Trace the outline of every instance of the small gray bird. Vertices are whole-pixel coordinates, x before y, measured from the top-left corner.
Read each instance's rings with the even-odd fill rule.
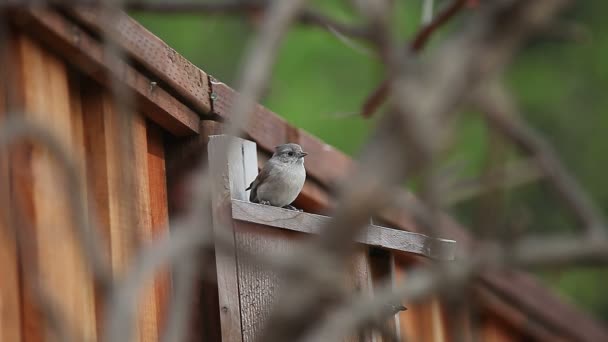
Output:
[[[252,202],[295,210],[296,208],[290,205],[296,198],[300,192],[305,182],[306,174],[304,164],[304,157],[308,154],[302,150],[301,145],[290,143],[277,146],[273,155],[268,161],[255,179],[246,190],[251,190],[250,195],[250,201]]]

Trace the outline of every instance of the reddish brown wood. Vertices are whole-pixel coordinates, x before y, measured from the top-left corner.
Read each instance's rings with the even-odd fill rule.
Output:
[[[109,19],[110,23],[104,23],[102,10],[89,8],[71,8],[69,13],[92,29],[101,34],[110,34],[127,54],[178,93],[197,111],[201,113],[209,113],[211,109],[209,94],[209,87],[207,74],[190,62],[137,22],[124,13],[118,13]],[[110,24],[112,29],[108,30]]]
[[[42,285],[56,305],[58,311],[69,325],[70,334],[91,341],[96,341],[95,302],[91,277],[86,268],[77,239],[74,235],[63,184],[59,183],[61,169],[57,167],[48,151],[41,146],[35,146],[26,165],[22,165],[32,172],[28,182],[31,189],[31,206],[28,210],[28,218],[32,217],[33,229],[31,237],[36,244],[37,272]],[[82,141],[82,137],[72,135],[80,131],[72,120],[72,115],[79,115],[71,111],[70,96],[66,66],[58,58],[43,49],[31,39],[21,36],[18,41],[18,48],[22,64],[23,104],[27,118],[47,127],[71,153],[78,160],[79,154],[73,147]],[[26,278],[29,282],[34,279]]]
[[[254,179],[255,175],[247,179],[246,174],[257,172],[255,161],[246,163],[243,157],[244,151],[255,154],[255,144],[245,140],[226,136],[214,136],[209,139],[208,150],[208,158],[211,175],[213,228],[214,234],[218,235],[224,233],[227,237],[232,236],[230,246],[223,247],[231,251],[222,253],[216,248],[215,255],[217,278],[220,319],[222,341],[233,341],[238,342],[244,339],[243,333],[242,310],[240,303],[237,257],[235,247],[238,241],[234,238],[236,221],[232,219],[230,197],[244,199],[246,195],[245,190],[245,181]]]
[[[396,282],[396,275],[394,271],[394,259],[391,252],[376,248],[369,248],[369,261],[371,265],[371,283],[373,288],[381,287],[387,282]],[[397,328],[398,314],[389,317],[385,323],[385,328],[395,334],[398,334]],[[399,303],[395,303],[395,307],[401,304]]]
[[[568,340],[564,336],[560,336],[559,330],[552,330],[535,320],[530,318],[526,313],[515,307],[504,298],[502,298],[491,290],[483,286],[476,286],[474,293],[474,303],[478,304],[486,313],[492,316],[496,319],[500,318],[502,324],[509,327],[511,331],[517,332],[520,336],[520,340],[526,337],[531,337],[539,341],[564,341]],[[476,322],[479,324],[482,322]]]
[[[491,317],[487,317],[482,323],[480,336],[481,340],[489,342],[514,342],[521,341],[521,337],[515,332],[507,326],[498,318]]]
[[[169,223],[165,163],[164,139],[162,129],[153,123],[148,122],[146,131],[147,133],[148,171],[150,198],[150,206],[152,238],[155,239],[167,233]],[[168,308],[168,302],[170,294],[170,275],[168,270],[163,270],[157,277],[155,281],[155,285],[157,328],[157,335],[160,337],[164,327],[166,309]]]
[[[551,290],[541,285],[538,280],[530,275],[520,271],[507,271],[503,273],[487,273],[483,275],[482,280],[483,284],[499,295],[514,307],[528,314],[529,318],[539,322],[558,334],[573,340],[592,341],[608,340],[608,333],[605,328],[600,325],[587,313],[581,311],[557,297]]]
[[[129,171],[133,172],[132,176],[135,182],[134,197],[126,200],[131,200],[131,206],[134,210],[135,222],[137,226],[138,240],[139,245],[144,244],[154,238],[154,228],[152,225],[152,209],[151,202],[152,190],[149,181],[147,127],[145,117],[139,113],[133,113],[132,135],[133,137],[133,153],[134,157]],[[158,341],[158,328],[156,288],[155,284],[145,290],[140,303],[140,341]],[[130,259],[134,252],[131,252],[129,258]],[[125,206],[127,210],[131,207]],[[162,215],[164,212],[156,213]],[[129,228],[123,226],[122,229]],[[123,192],[123,201],[125,193]]]
[[[150,119],[176,135],[188,135],[198,133],[199,115],[165,91],[160,84],[153,83],[153,79],[148,78],[123,61],[111,60],[104,54],[104,50],[100,42],[92,38],[82,29],[67,20],[55,11],[32,8],[26,10],[16,11],[13,20],[23,30],[31,33],[48,47],[68,60],[86,74],[109,87],[112,80],[110,74],[127,86],[134,96],[142,110]]]
[[[436,297],[431,297],[421,302],[411,303],[403,303],[408,309],[399,313],[400,330],[400,335],[402,339],[413,341],[418,341],[441,342],[446,340],[444,325],[442,318],[441,309],[439,301]],[[396,283],[397,286],[406,286],[408,281],[407,276],[407,268],[399,263],[395,269]]]
[[[83,105],[87,113],[84,119],[87,153],[88,177],[93,181],[91,195],[94,201],[103,235],[106,240],[114,274],[120,274],[125,271],[137,245],[153,238],[154,230],[152,225],[151,198],[156,197],[149,187],[148,147],[146,123],[142,115],[134,113],[132,131],[134,155],[130,169],[135,177],[135,183],[131,185],[134,193],[130,196],[124,196],[125,190],[128,186],[126,178],[122,172],[120,153],[122,147],[119,136],[120,132],[118,113],[109,95],[93,84],[88,83],[82,89]],[[156,341],[158,337],[158,326],[156,289],[154,285],[141,296],[135,337],[136,341]],[[157,217],[153,220],[159,220],[163,217]]]

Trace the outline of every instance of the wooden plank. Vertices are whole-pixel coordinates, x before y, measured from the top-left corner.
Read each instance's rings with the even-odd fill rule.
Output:
[[[360,295],[369,297],[373,296],[372,272],[371,261],[369,255],[369,250],[367,246],[359,246],[350,260],[349,267],[349,274],[350,276],[348,280],[351,287],[352,291]],[[370,331],[359,331],[354,334],[345,338],[344,341],[350,341],[365,342],[370,341],[379,342],[379,336],[377,336]]]
[[[35,213],[34,218],[35,239],[37,247],[38,272],[43,286],[51,296],[69,325],[70,331],[73,335],[88,341],[96,341],[95,301],[91,276],[86,268],[78,242],[73,233],[73,227],[70,221],[64,193],[64,186],[56,180],[61,178],[61,171],[53,161],[48,151],[39,146],[35,146],[30,157],[29,166],[32,171],[32,200]],[[59,59],[45,51],[30,39],[23,37],[19,41],[19,49],[22,60],[24,107],[27,117],[42,124],[58,137],[61,143],[68,148],[81,141],[82,137],[74,136],[79,130],[72,121],[70,97],[66,67]],[[78,150],[73,150],[71,154],[78,158]]]
[[[13,20],[24,30],[43,42],[86,74],[109,88],[112,81],[110,74],[125,85],[133,94],[142,111],[153,121],[172,133],[179,136],[194,134],[198,133],[199,115],[171,95],[159,84],[153,79],[146,77],[124,61],[111,59],[104,52],[102,44],[90,36],[87,32],[70,22],[54,11],[32,7],[16,11]]]
[[[9,218],[2,214],[11,212],[10,205],[10,173],[9,158],[7,154],[3,153],[0,157],[0,204],[6,207],[0,212],[0,268],[2,275],[2,279],[0,282],[0,341],[21,341],[21,321],[20,298],[21,296],[18,263],[18,259],[14,237],[10,233],[9,226]],[[0,74],[7,75],[8,71],[6,70],[11,60],[8,54],[10,50],[8,41],[1,41],[2,38],[8,38],[0,36]],[[8,102],[6,99],[8,92],[7,86],[8,78],[2,77],[0,80],[0,127],[8,109]]]
[[[355,241],[372,246],[398,251],[417,254],[440,260],[453,260],[454,254],[455,241],[428,237],[422,234],[408,232],[370,224],[363,231],[360,235],[356,237]],[[232,203],[232,217],[238,220],[256,223],[268,226],[313,234],[319,234],[321,228],[331,221],[330,217],[273,207],[234,199]]]
[[[412,341],[418,341],[441,342],[446,340],[445,333],[445,328],[442,321],[440,304],[437,298],[433,297],[421,302],[411,303],[402,303],[409,309],[399,313],[400,331],[400,335],[403,340]],[[407,284],[407,271],[402,264],[395,267],[396,282],[397,286],[403,286]]]
[[[150,206],[152,237],[155,239],[167,232],[169,222],[165,165],[164,138],[162,128],[148,121],[146,130],[147,134],[147,145],[148,173],[150,197]],[[156,308],[157,330],[157,335],[160,336],[166,320],[165,313],[168,306],[168,301],[170,293],[170,276],[168,270],[164,270],[156,277],[155,284]]]
[[[148,149],[147,129],[144,117],[137,113],[133,113],[133,118],[131,135],[133,143],[133,158],[129,169],[136,183],[129,185],[122,168],[120,153],[125,147],[120,144],[121,122],[118,112],[109,95],[93,83],[82,85],[83,105],[87,114],[84,118],[87,154],[88,176],[92,181],[93,187],[91,196],[94,200],[98,218],[103,229],[103,234],[107,241],[113,272],[118,275],[125,271],[137,245],[153,238],[154,234],[153,220],[157,222],[162,219],[162,213],[154,219],[151,212],[153,196],[149,186]],[[156,287],[152,286],[139,297],[138,318],[133,340],[138,341],[158,341],[158,317]],[[124,194],[129,187],[134,191],[129,197]]]
[[[277,274],[259,264],[249,262],[241,253],[286,253],[293,250],[298,233],[284,231],[260,229],[258,225],[245,222],[237,222],[235,226],[235,235],[237,251],[239,294],[241,307],[243,342],[249,342],[256,341],[264,326],[280,289],[280,280]]]
[[[128,171],[133,172],[133,178],[135,181],[134,198],[128,199],[132,201],[139,238],[137,239],[140,245],[152,240],[154,235],[152,223],[151,198],[151,190],[149,186],[148,153],[147,128],[146,121],[143,115],[139,113],[133,113],[132,136],[133,134],[133,157],[132,164]],[[139,307],[140,311],[139,321],[140,327],[140,341],[144,342],[151,341],[158,341],[158,324],[156,302],[156,287],[152,286],[144,291]]]
[[[165,83],[179,94],[200,113],[209,113],[211,109],[209,94],[210,94],[207,74],[193,64],[137,22],[124,13],[117,13],[115,17],[111,18],[112,24],[112,30],[108,30],[107,24],[103,23],[103,17],[100,10],[89,7],[68,8],[70,14],[90,28],[101,34],[109,34],[116,39],[116,43],[132,58]]]
[[[231,204],[230,200],[231,195],[241,199],[246,198],[245,187],[245,168],[257,168],[256,164],[250,165],[243,165],[242,156],[244,150],[255,153],[255,144],[249,141],[225,136],[211,136],[208,145],[208,155],[212,177],[212,210],[214,230],[215,234],[226,233],[234,237],[234,227],[230,208]],[[233,245],[230,253],[221,252],[216,249],[216,266],[222,341],[243,341],[241,326],[241,311],[238,281],[238,274],[236,256]]]
[[[388,282],[395,284],[396,278],[394,271],[394,258],[391,252],[376,248],[371,248],[369,252],[369,256],[371,268],[371,282],[372,290],[382,286]],[[387,318],[384,328],[398,336],[399,335],[398,320],[399,315],[397,313]],[[382,341],[381,336],[377,336],[376,340]],[[397,303],[397,307],[401,303]]]

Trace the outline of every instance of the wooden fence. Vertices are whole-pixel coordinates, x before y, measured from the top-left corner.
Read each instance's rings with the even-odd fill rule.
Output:
[[[83,191],[78,194],[97,216],[94,220],[115,278],[127,272],[135,252],[168,229],[169,217],[179,215],[186,200],[185,172],[225,138],[209,137],[221,133],[236,92],[204,73],[126,15],[118,16],[113,38],[128,58],[114,60],[106,55],[100,38],[105,33],[97,12],[90,10],[23,9],[0,12],[0,23],[10,23],[0,37],[0,121],[10,115],[26,117],[52,131],[76,162]],[[85,265],[80,237],[75,234],[61,164],[56,162],[57,154],[33,138],[11,146],[10,154],[0,154],[0,193],[6,209],[0,223],[0,341],[44,341],[54,322],[45,319],[49,311],[57,311],[68,323],[69,333],[86,341],[101,340],[106,290],[95,285],[89,268]],[[215,222],[236,232],[234,242],[244,253],[249,250],[286,251],[306,234],[315,233],[327,218],[317,215],[332,207],[333,199],[328,188],[347,173],[353,162],[345,155],[287,123],[262,106],[257,106],[247,134],[250,141],[238,142],[247,153],[241,162],[215,164],[219,174],[239,172],[239,178],[218,179],[214,203]],[[455,327],[482,341],[557,340],[608,341],[606,328],[561,301],[527,275],[518,271],[484,274],[467,294],[474,311],[451,312],[439,297],[408,305],[408,310],[396,315],[392,326],[401,337],[414,341],[450,341]],[[260,328],[276,289],[276,276],[245,262],[238,252],[232,257],[216,256],[217,283],[201,282],[199,294],[193,301],[192,341],[251,341]],[[459,248],[469,248],[475,242],[464,230],[446,216],[446,230],[439,233],[447,240],[430,240],[422,236],[405,208],[396,208],[381,215],[382,226],[371,224],[359,239],[360,250],[352,261],[351,287],[371,294],[380,279],[388,275],[397,284],[406,284],[411,266],[424,262],[414,254],[449,260],[455,253],[448,238],[457,241]],[[309,154],[306,161],[309,177],[296,205],[309,213],[299,213],[247,203],[244,187],[275,146],[288,141],[299,143]],[[135,340],[156,342],[162,333],[171,292],[171,277],[163,272],[140,299]],[[129,95],[129,106],[117,105],[113,80]],[[126,126],[134,150],[123,151],[120,139]],[[53,306],[45,306],[35,294],[41,289],[51,297]],[[21,227],[22,248],[18,250],[12,227]],[[130,114],[132,124],[124,125],[125,114]],[[225,192],[224,182],[229,182],[231,191]],[[363,339],[378,339],[370,334]]]

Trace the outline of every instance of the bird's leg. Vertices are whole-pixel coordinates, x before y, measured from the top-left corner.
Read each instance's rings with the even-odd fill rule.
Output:
[[[272,204],[268,201],[263,200],[259,202],[260,204],[265,205],[270,205]]]
[[[303,212],[303,210],[301,209],[299,209],[291,205],[286,205],[281,208],[283,208],[296,211]]]

